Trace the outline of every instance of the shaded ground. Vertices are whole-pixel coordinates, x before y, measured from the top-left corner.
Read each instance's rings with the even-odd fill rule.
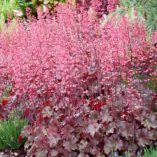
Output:
[[[10,150],[3,150],[5,151],[0,151],[0,157],[27,157],[24,151],[25,150],[18,150],[14,151]]]

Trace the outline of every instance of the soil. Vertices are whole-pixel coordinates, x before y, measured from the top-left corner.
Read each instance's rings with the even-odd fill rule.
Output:
[[[23,151],[25,150],[3,150],[5,151],[0,151],[0,157],[27,157],[25,152]]]

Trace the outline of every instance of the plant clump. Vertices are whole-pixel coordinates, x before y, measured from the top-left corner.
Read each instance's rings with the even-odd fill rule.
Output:
[[[6,110],[10,107],[17,107],[25,116],[29,121],[29,125],[22,131],[21,138],[27,137],[27,142],[25,146],[28,156],[47,157],[64,156],[68,157],[83,156],[107,156],[111,155],[113,151],[123,151],[135,156],[140,149],[148,145],[154,144],[157,139],[157,112],[157,103],[156,90],[147,84],[156,77],[157,66],[157,49],[147,41],[147,34],[143,22],[137,20],[133,22],[129,20],[127,16],[123,16],[117,24],[115,17],[108,21],[102,17],[100,18],[95,13],[96,11],[84,8],[79,9],[75,6],[71,4],[61,4],[56,7],[56,13],[51,16],[38,10],[38,20],[33,18],[27,26],[20,22],[17,25],[17,31],[9,35],[5,33],[0,33],[0,55],[4,57],[4,60],[0,61],[0,71],[2,83],[4,79],[7,83],[2,86],[1,93],[8,84],[11,86],[11,95],[8,96],[8,102],[2,100]],[[154,34],[152,41],[157,39]]]

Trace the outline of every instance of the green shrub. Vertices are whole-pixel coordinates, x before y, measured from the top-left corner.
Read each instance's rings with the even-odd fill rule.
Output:
[[[12,19],[15,17],[27,18],[26,13],[27,12],[26,9],[29,8],[30,10],[31,15],[36,15],[37,11],[37,8],[40,7],[44,10],[45,7],[47,7],[50,11],[53,10],[56,5],[61,2],[65,2],[65,0],[0,0],[0,30],[4,29],[6,25],[7,24],[5,24],[8,17]],[[14,20],[13,25],[15,22]]]
[[[152,147],[151,146],[148,150],[147,147],[144,151],[144,157],[157,157],[157,149],[156,149]]]
[[[147,28],[149,34],[151,34],[153,32],[157,29],[157,18],[156,14],[157,10],[157,1],[155,0],[119,0],[120,5],[121,6],[117,8],[116,13],[121,14],[126,14],[133,19],[135,18],[135,12],[134,12],[136,9],[137,17],[140,19],[144,21]]]
[[[32,5],[33,3],[32,7],[33,6],[32,8],[36,11],[36,7],[37,9],[40,5],[41,8],[47,7],[51,12],[53,10],[55,6],[59,3],[62,3],[66,1],[64,0],[32,0]]]
[[[32,6],[32,2],[28,2],[25,0],[0,0],[0,30],[2,30],[4,28],[6,20],[7,20],[7,18],[13,19],[13,18],[18,16],[19,17],[24,17],[26,12],[26,8],[29,7],[31,8]]]
[[[0,121],[0,149],[17,149],[23,146],[25,142],[25,139],[21,139],[23,138],[20,136],[22,130],[25,125],[27,125],[27,120],[23,119],[21,119],[21,114],[16,111],[15,111],[9,115],[7,119],[7,120]]]
[[[153,81],[153,79],[148,81],[147,80],[146,87],[147,87],[153,90],[157,93],[157,80],[156,82],[157,76],[156,79],[155,77]]]

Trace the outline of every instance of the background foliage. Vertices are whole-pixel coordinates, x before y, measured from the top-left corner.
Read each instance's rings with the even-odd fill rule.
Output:
[[[119,0],[119,7],[117,9],[117,13],[122,14],[126,14],[130,16],[132,18],[136,18],[135,13],[140,20],[144,20],[149,34],[153,32],[157,29],[157,19],[156,15],[157,9],[157,1],[155,0],[124,0]]]

